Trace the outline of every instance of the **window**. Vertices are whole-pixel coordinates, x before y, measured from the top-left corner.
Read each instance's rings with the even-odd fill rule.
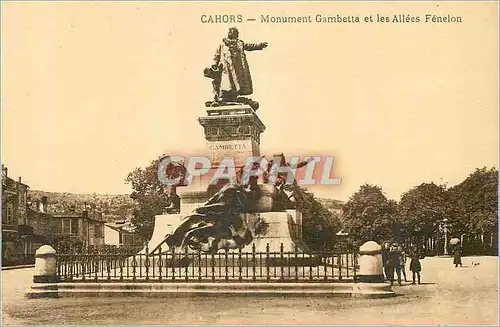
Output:
[[[54,218],[50,218],[49,221],[49,232],[50,234],[54,234],[55,232],[55,220]]]
[[[82,231],[84,236],[87,236],[88,234],[88,222],[85,218],[83,221]]]
[[[62,233],[65,234],[70,234],[71,232],[71,219],[63,219],[62,222]]]
[[[26,204],[26,192],[27,191],[23,190],[19,192],[19,205],[21,206],[25,206]]]
[[[133,245],[134,243],[134,235],[132,234],[125,234],[123,235],[124,237],[124,245]]]
[[[71,234],[79,234],[79,219],[72,219],[71,222]]]
[[[97,238],[101,238],[105,237],[102,235],[104,234],[103,229],[103,225],[99,224],[95,224],[94,227],[94,237]]]
[[[14,219],[13,209],[13,205],[12,203],[8,203],[7,205],[6,220],[7,224],[12,224]]]

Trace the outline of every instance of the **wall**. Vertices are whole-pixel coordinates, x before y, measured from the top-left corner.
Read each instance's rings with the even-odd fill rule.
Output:
[[[89,245],[104,245],[105,243],[105,237],[104,232],[105,226],[103,222],[99,222],[91,220],[89,220],[89,234],[88,238],[89,242]]]
[[[119,245],[119,232],[116,230],[104,225],[104,243],[107,245]]]

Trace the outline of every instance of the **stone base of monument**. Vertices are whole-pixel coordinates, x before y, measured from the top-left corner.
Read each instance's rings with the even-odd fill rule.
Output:
[[[302,216],[299,210],[286,210],[288,211],[253,213],[249,213],[241,214],[253,237],[253,241],[242,249],[243,252],[264,252],[268,251],[275,252],[294,252],[296,251],[300,253],[306,252],[305,246],[302,242]],[[167,215],[157,215],[155,218],[155,227],[151,238],[148,243],[148,253],[156,253],[163,242],[167,234],[173,233],[184,217],[184,214],[171,214]],[[163,244],[160,250],[167,251],[168,246]],[[146,247],[138,253],[146,254]],[[230,252],[237,252],[240,250],[230,250]],[[195,251],[188,251],[191,253]]]
[[[153,233],[148,243],[147,248],[149,253],[152,253],[158,250],[158,247],[162,244],[165,239],[165,236],[174,232],[176,227],[179,225],[183,217],[181,214],[167,214],[165,215],[156,215]],[[141,254],[146,254],[146,246],[138,253]],[[164,250],[166,246],[165,244]]]
[[[225,295],[248,296],[332,296],[378,298],[396,296],[388,283],[275,283],[249,283],[245,282],[225,283],[187,283],[183,282],[151,283],[143,282],[133,283],[129,282],[97,283],[87,282],[80,283],[36,284],[25,295],[29,298],[44,298],[49,294],[53,297],[111,297],[136,296],[161,297],[184,296],[216,296]]]

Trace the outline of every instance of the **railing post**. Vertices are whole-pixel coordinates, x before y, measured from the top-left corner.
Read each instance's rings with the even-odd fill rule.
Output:
[[[294,245],[294,254],[295,272],[295,279],[297,282],[299,278],[298,273],[298,248],[296,242]]]
[[[99,263],[98,249],[95,247],[93,247],[93,265],[94,275],[94,279],[97,283],[98,277],[98,261]]]
[[[145,247],[145,261],[144,263],[145,267],[145,271],[146,277],[145,275],[146,281],[149,281],[149,270],[150,264],[149,253],[148,242],[146,242]],[[154,274],[154,253],[153,255],[153,276]]]
[[[112,257],[111,248],[107,248],[105,249],[106,253],[106,259],[107,277],[107,278],[108,283],[111,279],[112,260]]]
[[[337,260],[338,260],[339,274],[339,281],[343,280],[342,279],[342,254],[340,254]]]
[[[326,250],[324,248],[323,253],[323,257],[322,261],[324,266],[324,281],[327,281],[328,279],[327,273],[328,275],[327,268],[328,268],[327,265],[327,256],[328,258]]]
[[[69,280],[71,281],[73,280],[74,260],[73,247],[70,243],[69,250]]]
[[[201,283],[202,278],[201,274],[202,270],[201,255],[201,250],[198,250],[198,281],[200,281]]]
[[[309,253],[310,258],[309,263],[310,264],[309,271],[309,280],[312,281],[313,279],[313,263],[314,257],[313,253]]]
[[[255,242],[252,246],[252,280],[255,281],[256,279],[256,253]]]
[[[119,271],[119,275],[120,281],[123,281],[123,275],[124,257],[121,252],[122,251],[118,251],[119,255],[118,259]]]
[[[135,251],[132,258],[132,278],[135,283],[136,280],[136,271],[137,263]]]
[[[357,282],[357,272],[358,264],[357,253],[355,252],[353,252],[353,278],[354,282]]]
[[[349,278],[349,253],[350,252],[346,253],[346,277]]]
[[[212,281],[215,281],[215,256],[213,252],[211,254],[211,273]]]
[[[163,262],[162,255],[161,244],[158,249],[158,260],[157,264],[159,277],[159,281],[162,281],[162,277],[163,273],[162,269],[163,267]],[[167,254],[166,257],[167,259]]]
[[[224,261],[225,271],[225,280],[227,283],[228,279],[228,250],[226,247],[225,252],[225,257]]]
[[[172,281],[175,281],[175,271],[176,261],[175,263],[176,256],[175,251],[175,247],[172,247]]]
[[[184,258],[184,262],[185,266],[184,269],[185,277],[185,281],[187,282],[189,278],[188,274],[189,264],[189,259],[188,248],[186,245],[185,249]]]
[[[267,243],[266,246],[266,279],[269,283],[270,277],[270,250],[269,243]]]
[[[280,281],[283,281],[284,279],[284,247],[282,242],[280,245]]]
[[[242,251],[241,246],[238,250],[238,262],[239,278],[238,278],[241,282],[242,278]]]
[[[82,248],[82,251],[80,255],[81,257],[81,267],[82,281],[84,281],[86,280],[87,266],[86,268],[87,260],[87,250],[85,244]]]

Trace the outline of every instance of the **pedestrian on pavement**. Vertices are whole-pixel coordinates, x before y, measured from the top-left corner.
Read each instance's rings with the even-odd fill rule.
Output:
[[[402,284],[401,279],[401,248],[398,243],[393,243],[390,248],[389,257],[389,262],[388,266],[390,271],[390,281],[392,286],[394,282],[394,272],[396,272],[398,280],[398,284],[400,285]]]
[[[386,280],[390,280],[390,275],[388,266],[389,262],[389,254],[390,246],[389,242],[384,242],[382,245],[382,249],[381,251],[382,257],[383,271],[384,269],[385,278]]]
[[[405,282],[409,282],[407,281],[406,270],[406,266],[407,258],[406,251],[402,248],[401,247],[401,252],[400,261],[401,271],[404,278]]]
[[[454,251],[454,261],[455,267],[458,267],[459,264],[461,268],[462,266],[462,262],[461,258],[462,254],[462,250],[460,245],[457,245]]]
[[[415,247],[410,253],[410,257],[411,261],[410,262],[410,271],[412,271],[412,277],[413,281],[412,283],[414,286],[415,282],[415,279],[417,276],[418,280],[418,284],[421,284],[421,274],[420,276],[421,268],[420,257],[421,257],[417,248]]]

